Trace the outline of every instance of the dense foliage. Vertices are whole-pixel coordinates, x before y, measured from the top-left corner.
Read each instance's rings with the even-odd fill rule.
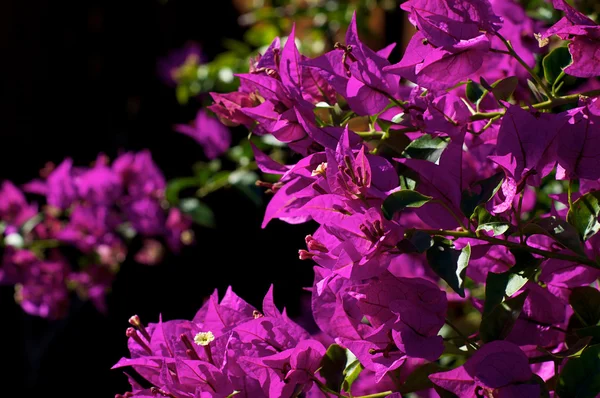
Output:
[[[564,0],[526,6],[511,0],[409,0],[400,5],[416,30],[398,64],[388,61],[393,45],[374,52],[360,40],[354,15],[344,40],[313,59],[298,52],[295,27],[284,42],[277,38],[240,74],[238,91],[211,93],[214,102],[209,108],[221,122],[202,109],[192,125],[178,125],[175,129],[198,140],[209,159],[218,158],[232,144],[228,127],[245,126],[252,137],[235,159],[245,174],[255,165],[265,176],[256,183],[272,195],[264,214],[263,228],[275,219],[292,224],[312,222],[319,226],[299,251],[300,258],[314,265],[311,312],[319,331],[311,334],[274,305],[276,286],[268,291],[260,308],[255,308],[229,289],[221,299],[215,290],[191,320],[161,320],[146,325],[134,314],[126,332],[130,357],[121,359],[114,368],[131,367],[137,372],[128,376],[133,390],[117,397],[403,397],[596,397],[600,395],[600,98],[600,29],[591,6],[580,1],[581,12]],[[159,199],[165,184],[145,153],[124,155],[110,166],[102,158],[91,169],[76,169],[67,161],[39,181],[26,185],[26,190],[44,195],[49,206],[41,218],[15,186],[5,182],[0,207],[8,247],[1,277],[18,284],[17,294],[25,310],[47,316],[58,313],[68,279],[93,297],[95,284],[105,283],[92,272],[119,261],[103,261],[119,255],[123,224],[140,234],[164,239],[176,251],[189,224],[178,209],[164,210]],[[54,284],[45,275],[63,275],[53,269],[65,266],[53,242],[65,242],[98,260],[84,262],[84,277],[75,274]],[[202,57],[193,46],[177,62],[195,71]],[[202,203],[190,198],[184,203],[203,213]],[[280,163],[282,143],[293,152]],[[181,185],[170,190],[178,204]]]

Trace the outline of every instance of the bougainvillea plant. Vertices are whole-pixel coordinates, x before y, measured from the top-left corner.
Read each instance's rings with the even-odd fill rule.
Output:
[[[129,376],[133,390],[120,397],[434,397],[596,397],[600,392],[600,221],[600,55],[600,25],[562,0],[551,2],[562,18],[550,26],[530,18],[517,2],[506,0],[409,0],[400,6],[417,29],[399,63],[389,63],[390,46],[375,52],[361,42],[353,19],[343,44],[312,60],[297,52],[293,31],[284,46],[277,40],[251,64],[249,73],[239,74],[239,91],[213,95],[215,102],[210,108],[224,123],[245,125],[255,136],[270,134],[298,154],[294,164],[281,164],[254,146],[255,159],[263,173],[281,175],[276,183],[261,182],[273,195],[265,213],[263,228],[275,218],[294,225],[312,220],[319,225],[299,252],[300,258],[315,263],[312,296],[312,315],[321,332],[311,335],[275,306],[271,289],[258,310],[228,290],[221,300],[216,291],[191,320],[160,321],[146,326],[134,315],[127,333],[130,357],[121,359],[115,367],[131,366],[138,374]]]
[[[136,262],[153,265],[161,261],[166,247],[175,253],[194,241],[194,236],[191,230],[192,218],[175,207],[169,207],[164,197],[166,180],[153,161],[148,151],[123,153],[111,163],[106,156],[100,155],[92,167],[76,167],[71,159],[66,159],[57,166],[49,165],[41,171],[42,178],[24,185],[22,190],[9,181],[4,181],[0,188],[0,224],[3,236],[3,255],[0,270],[0,283],[15,285],[15,299],[28,314],[51,319],[62,318],[68,314],[70,296],[73,291],[83,300],[90,300],[99,311],[106,311],[105,298],[134,238],[140,237],[141,247],[134,255]],[[27,201],[24,192],[35,196],[32,202]]]
[[[258,52],[265,52],[275,36],[287,37],[295,21],[301,28],[296,31],[295,39],[301,51],[314,55],[333,48],[336,41],[341,39],[352,17],[352,9],[357,10],[362,17],[357,27],[360,32],[374,41],[382,38],[382,26],[372,22],[382,19],[384,10],[396,7],[397,0],[310,1],[300,0],[243,0],[233,2],[241,14],[238,21],[246,29],[242,40],[223,39],[223,51],[210,60],[203,52],[200,44],[190,41],[180,48],[173,50],[158,62],[158,73],[162,81],[172,88],[180,105],[197,110],[187,123],[176,124],[173,129],[194,139],[203,147],[205,159],[195,163],[191,174],[172,179],[167,185],[167,196],[172,204],[182,199],[191,200],[189,193],[196,192],[192,196],[203,209],[204,218],[200,222],[213,218],[211,210],[204,202],[205,197],[218,190],[232,188],[258,206],[263,205],[265,196],[254,185],[259,178],[257,165],[253,160],[253,153],[244,129],[229,130],[235,123],[222,119],[222,125],[205,108],[213,102],[209,92],[226,93],[237,90],[240,81],[234,75],[248,72],[254,61],[249,61]],[[266,135],[252,141],[257,146],[284,162],[288,154],[284,144]]]

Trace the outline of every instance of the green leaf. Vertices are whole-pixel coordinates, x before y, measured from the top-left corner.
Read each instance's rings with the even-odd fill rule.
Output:
[[[481,98],[480,98],[479,102],[480,104],[491,91],[497,100],[507,101],[512,95],[516,89],[518,85],[518,78],[514,76],[511,76],[506,78],[498,80],[488,87]]]
[[[587,326],[596,326],[600,321],[600,291],[592,287],[587,286],[583,287],[579,287],[573,288],[569,298],[569,302],[576,314],[578,314]]]
[[[432,374],[440,372],[446,370],[436,363],[428,363],[421,366],[412,371],[398,390],[401,394],[407,394],[413,392],[424,390],[433,387],[433,383],[431,381],[428,376]]]
[[[499,304],[490,311],[488,315],[483,317],[480,326],[480,337],[485,343],[496,340],[501,340],[507,337],[514,325],[522,310],[524,303],[529,291],[524,291],[524,292],[513,298],[508,299]]]
[[[497,100],[501,100],[506,101],[510,98],[516,89],[518,85],[518,78],[515,76],[511,76],[497,81],[492,84],[492,92]]]
[[[546,100],[546,99],[545,95],[544,95],[533,81],[527,78],[527,82],[528,86],[532,92],[537,102],[542,102]]]
[[[585,256],[585,254],[582,243],[580,239],[579,234],[575,228],[567,222],[560,219],[555,216],[534,220],[526,225],[523,229],[524,235],[528,236],[538,234],[546,235],[550,237],[560,244],[578,254]]]
[[[543,59],[542,64],[545,78],[547,82],[551,85],[555,82],[558,77],[563,70],[572,63],[572,58],[570,53],[567,47],[557,47],[547,55]]]
[[[445,239],[436,236],[432,247],[428,249],[426,255],[429,265],[440,278],[447,282],[450,287],[462,297],[465,298],[464,288],[463,288],[466,271],[471,253],[470,243],[461,250],[456,250],[451,242]]]
[[[481,205],[476,207],[473,216],[477,221],[477,226],[476,231],[484,230],[485,231],[492,231],[494,236],[500,235],[505,233],[509,229],[510,225],[509,223],[500,219],[499,217],[493,216]]]
[[[580,238],[584,241],[586,241],[600,230],[600,224],[598,221],[598,217],[600,214],[600,191],[591,191],[577,199],[569,210],[567,216],[567,221],[578,231]]]
[[[404,253],[423,253],[430,248],[433,244],[433,240],[430,235],[424,232],[420,231],[415,231],[398,243],[397,247]]]
[[[343,375],[344,373],[344,379],[342,383],[342,388],[346,393],[350,392],[352,385],[356,380],[364,368],[362,364],[356,359],[349,364],[348,364],[344,370]]]
[[[391,121],[392,123],[399,124],[404,120],[404,112],[402,112],[397,114],[391,119]]]
[[[385,140],[379,140],[379,143],[377,147],[377,154],[380,156],[390,158],[402,156],[402,155],[409,144],[411,144],[411,140],[405,134],[392,131]]]
[[[391,121],[386,120],[376,117],[372,117],[379,127],[386,133],[390,133],[390,130],[391,126],[400,124],[403,121],[404,117],[404,112],[403,112],[396,114],[391,120]],[[391,134],[394,134],[393,130]]]
[[[470,188],[476,188],[475,190],[471,189],[463,191],[460,206],[462,211],[467,217],[472,218],[473,213],[478,206],[487,202],[492,199],[501,186],[504,179],[504,172],[498,172],[490,177],[472,184],[474,185]]]
[[[428,134],[424,134],[424,135],[414,140],[408,145],[406,147],[402,155],[407,158],[420,159],[426,160],[436,163],[439,159],[444,149],[448,146],[449,140],[448,138],[436,137],[435,138]]]
[[[557,352],[551,352],[542,347],[538,347],[538,350],[546,353],[548,357],[553,358],[566,358],[576,356],[589,345],[593,338],[592,336],[587,336],[578,340],[567,348],[561,351]]]
[[[484,90],[482,86],[473,81],[469,80],[465,88],[465,93],[467,97],[473,104],[477,104],[484,94]]]
[[[528,279],[520,274],[509,271],[502,273],[497,273],[489,272],[486,279],[485,294],[485,299],[483,315],[484,317],[488,315],[499,305],[503,302],[505,297],[510,297],[519,290],[527,283]]]
[[[582,355],[578,358],[569,358],[558,378],[558,384],[556,388],[556,394],[561,398],[593,398],[600,394],[600,344],[589,347],[583,351]]]
[[[334,391],[338,392],[342,390],[349,392],[353,383],[358,377],[360,373],[364,368],[357,359],[355,355],[349,350],[343,348],[336,344],[332,344],[328,348],[325,355],[322,360],[319,372],[325,378],[327,387]]]
[[[395,213],[403,210],[408,207],[413,208],[418,208],[430,201],[432,197],[424,195],[414,190],[401,190],[388,196],[384,201],[381,207],[383,214],[388,220],[392,219]]]
[[[187,188],[196,187],[200,184],[196,177],[183,177],[181,178],[176,178],[168,181],[165,192],[165,197],[168,202],[172,205],[176,205],[179,201],[179,195],[182,190]]]
[[[325,379],[325,383],[327,387],[336,392],[340,391],[341,386],[344,379],[344,375],[343,373],[346,367],[347,358],[345,349],[336,344],[331,344],[328,348],[321,362],[319,373]]]
[[[188,198],[180,200],[179,207],[183,213],[188,214],[196,224],[206,227],[213,228],[215,225],[214,215],[211,209],[205,204],[196,198]]]
[[[540,388],[540,394],[539,398],[550,398],[549,389],[546,382],[539,376],[538,375],[534,373],[531,379],[525,384],[538,384]]]

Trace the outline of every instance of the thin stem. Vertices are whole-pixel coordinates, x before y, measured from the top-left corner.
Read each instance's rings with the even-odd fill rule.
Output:
[[[327,394],[331,394],[337,397],[348,398],[350,397],[355,398],[382,398],[392,394],[393,392],[392,390],[379,393],[372,394],[359,396],[351,396],[344,395],[333,390],[332,390],[315,377],[312,377],[312,379],[323,392]]]
[[[327,394],[332,394],[336,396],[337,397],[348,398],[348,396],[344,395],[341,394],[333,390],[332,390],[315,377],[312,377],[312,379],[319,388],[322,391]]]
[[[560,361],[560,359],[549,355],[543,355],[541,356],[529,358],[528,362],[531,364],[547,362],[551,362],[552,361],[556,363],[556,361]]]
[[[415,127],[409,127],[401,129],[395,130],[391,130],[387,133],[380,131],[357,132],[354,133],[365,139],[372,139],[370,138],[378,139],[376,138],[384,139],[388,137],[392,134],[400,134],[408,132],[414,132],[419,130]]]
[[[515,216],[519,233],[520,243],[523,244],[524,242],[524,238],[522,222],[521,217],[523,199],[524,195],[524,191],[521,191],[519,198],[518,206],[515,212]],[[514,206],[513,209],[514,211]]]
[[[360,396],[354,396],[354,398],[382,398],[392,394],[394,392],[390,390],[384,392],[366,395]]]
[[[559,84],[561,81],[566,75],[563,69],[552,85],[552,92],[555,94],[562,86],[562,82],[559,86],[558,82]]]
[[[357,135],[365,139],[377,138],[381,138],[384,136],[384,132],[372,131],[368,131],[370,132],[355,132]]]
[[[479,135],[486,131],[489,127],[491,127],[494,121],[498,120],[501,116],[497,115],[499,116],[492,117],[482,129],[477,132],[472,131],[471,133],[475,135]]]
[[[380,90],[377,89],[375,90],[385,95],[397,106],[404,110],[407,110],[406,105],[406,104],[396,99],[392,96]]]
[[[493,244],[500,245],[510,248],[520,249],[548,258],[553,258],[573,262],[590,266],[594,268],[600,269],[600,265],[594,261],[586,257],[578,255],[572,255],[553,252],[532,247],[525,244],[516,243],[511,241],[498,239],[493,237],[489,237],[484,235],[478,235],[470,231],[458,231],[438,229],[415,229],[415,231],[419,231],[427,233],[431,235],[439,235],[455,237],[466,237],[485,241]]]
[[[226,178],[221,177],[221,178],[209,182],[197,190],[197,197],[202,198],[213,192],[214,192],[229,185],[229,177],[224,177]]]
[[[592,90],[590,91],[558,97],[532,105],[531,108],[540,110],[545,109],[551,109],[555,107],[576,102],[582,97],[595,97],[600,96],[600,90]],[[471,115],[471,121],[484,120],[496,117],[500,117],[505,114],[505,110],[496,112],[478,113]],[[522,109],[528,110],[530,106],[522,106]]]
[[[473,342],[458,329],[450,320],[446,318],[445,323],[455,331],[458,335],[460,337],[469,345],[474,349],[477,350],[481,347],[474,342]]]
[[[573,207],[572,193],[573,185],[573,180],[569,180],[568,187],[568,199],[569,209],[572,209]]]
[[[504,43],[508,50],[511,55],[523,66],[536,82],[543,90],[545,92],[549,99],[553,99],[555,97],[551,91],[543,82],[539,77],[523,59],[517,54],[512,45],[508,40],[503,37],[500,33],[496,32],[496,36]]]
[[[512,53],[510,51],[495,49],[491,48],[493,49],[490,49],[490,52],[503,54],[507,55],[511,55],[512,57]]]

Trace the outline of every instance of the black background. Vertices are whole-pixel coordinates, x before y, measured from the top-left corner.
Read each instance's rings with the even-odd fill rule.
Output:
[[[48,160],[57,163],[68,156],[80,165],[90,164],[100,151],[113,158],[122,150],[150,149],[154,159],[168,179],[191,174],[191,165],[202,157],[201,148],[188,138],[172,131],[172,125],[192,120],[199,105],[193,102],[184,107],[177,104],[173,89],[162,84],[156,73],[156,61],[189,40],[198,41],[209,59],[222,51],[222,38],[241,38],[243,31],[237,24],[237,12],[229,1],[180,0],[56,1],[1,0],[0,8],[0,177],[21,184],[34,178]],[[275,299],[280,308],[286,306],[291,316],[299,316],[308,299],[301,288],[312,284],[312,263],[298,260],[297,250],[304,247],[303,237],[316,229],[312,224],[293,226],[275,220],[264,230],[259,227],[264,211],[233,191],[222,191],[209,196],[207,202],[214,209],[218,226],[215,230],[196,229],[197,243],[178,256],[168,256],[161,266],[147,267],[129,260],[124,264],[110,294],[108,315],[99,314],[89,303],[74,301],[68,319],[51,322],[26,315],[14,302],[12,286],[0,287],[0,362],[0,396],[110,397],[129,389],[121,370],[110,370],[111,366],[127,354],[125,333],[129,316],[138,313],[145,323],[157,321],[160,312],[165,320],[191,318],[206,296],[216,288],[223,294],[228,285],[249,302],[258,307],[271,282],[275,284]],[[402,32],[397,12],[387,16],[396,22],[387,25],[387,39],[398,40]]]
[[[162,83],[156,73],[156,61],[189,40],[198,40],[209,59],[222,51],[222,38],[241,38],[242,30],[237,23],[237,12],[229,1],[169,1],[165,5],[156,0],[82,1],[42,1],[2,0],[0,4],[0,42],[2,57],[0,69],[0,177],[21,184],[34,178],[47,161],[59,162],[66,156],[74,158],[76,164],[87,165],[102,151],[112,158],[121,150],[150,149],[154,159],[168,178],[191,174],[191,165],[202,157],[201,148],[187,137],[173,132],[171,126],[192,119],[199,105],[193,102],[184,107],[177,104],[173,90]],[[190,318],[215,287],[222,294],[230,283],[238,294],[258,306],[270,284],[274,282],[276,302],[295,315],[299,314],[303,286],[310,286],[312,277],[311,264],[297,259],[297,249],[303,248],[303,238],[314,226],[290,226],[277,221],[264,230],[260,229],[263,211],[234,191],[223,191],[210,196],[207,201],[215,210],[218,228],[214,230],[196,229],[198,243],[178,256],[170,256],[158,267],[141,266],[130,260],[124,264],[109,297],[109,316],[98,314],[91,305],[75,301],[67,320],[51,322],[28,316],[13,302],[13,287],[0,287],[0,347],[2,366],[0,396],[110,397],[129,389],[121,370],[110,370],[111,366],[127,353],[125,332],[128,316],[138,313],[144,322],[156,322],[161,312],[164,320]]]

